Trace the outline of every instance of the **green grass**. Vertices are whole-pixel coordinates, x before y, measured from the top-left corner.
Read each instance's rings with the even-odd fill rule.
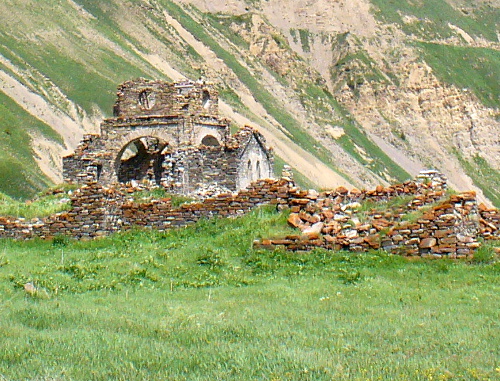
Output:
[[[299,36],[303,52],[309,53],[311,49],[310,48],[310,33],[308,30],[304,29],[298,29]]]
[[[170,199],[173,206],[176,207],[186,203],[196,201],[192,198],[181,195],[176,194],[172,194],[168,192],[163,188],[158,187],[151,190],[138,191],[133,193],[133,197],[136,202],[148,202],[153,200],[166,199],[166,198]]]
[[[138,77],[161,77],[161,73],[146,62],[129,46],[133,43],[140,49],[141,44],[119,28],[117,23],[109,16],[115,12],[111,2],[97,3],[81,0],[77,2],[99,19],[88,21],[84,26],[104,40],[114,43],[125,53],[126,57],[104,43],[97,43],[82,36],[80,14],[68,5],[54,3],[40,4],[37,12],[31,12],[23,9],[19,11],[19,15],[29,15],[31,23],[28,29],[24,30],[17,27],[7,30],[0,28],[0,53],[12,62],[20,69],[29,73],[33,68],[59,88],[68,98],[80,106],[89,114],[93,114],[96,106],[110,116],[115,97],[116,86],[123,81]],[[58,38],[48,38],[47,34],[58,32]],[[46,30],[45,34],[39,31]]]
[[[394,212],[401,208],[406,210],[408,205],[415,197],[411,195],[406,195],[404,196],[397,196],[390,199],[386,201],[382,201],[376,202],[372,200],[368,199],[363,201],[360,206],[355,215],[363,222],[368,220],[373,212],[377,212],[382,213],[387,211],[390,212]]]
[[[452,6],[446,0],[424,0],[420,1],[404,0],[399,1],[375,0],[370,1],[375,7],[375,15],[381,20],[385,22],[399,24],[407,34],[412,34],[425,39],[447,38],[457,34],[447,25],[449,23],[459,27],[467,33],[473,36],[483,37],[492,41],[498,41],[497,32],[497,25],[500,14],[500,9],[489,6],[481,7],[472,3],[470,5],[473,9],[472,14],[467,15]],[[403,21],[403,16],[413,16],[416,20],[406,25]]]
[[[70,209],[70,201],[68,191],[74,190],[75,186],[71,185],[66,185],[64,186],[59,186],[45,191],[31,200],[25,201],[16,200],[4,194],[0,193],[0,216],[3,216],[19,218],[28,218],[26,219],[47,217],[56,213]]]
[[[43,135],[57,142],[61,142],[61,138],[48,126],[36,118],[29,114],[10,98],[2,92],[0,92],[0,132],[2,148],[0,151],[0,192],[4,193],[12,197],[23,198],[27,198],[31,197],[36,193],[50,184],[50,180],[44,176],[38,167],[33,157],[34,153],[31,147],[32,139],[29,132],[35,132]]]
[[[490,261],[472,265],[464,262],[434,261],[409,262],[403,258],[376,252],[358,255],[320,250],[308,253],[253,251],[250,243],[254,237],[286,234],[285,217],[267,207],[235,220],[202,221],[193,227],[165,233],[134,231],[91,242],[65,240],[16,242],[0,240],[0,336],[3,340],[0,355],[0,376],[4,380],[38,379],[71,380],[218,380],[377,380],[498,379],[499,371],[499,263]],[[21,288],[28,281],[45,290],[30,298]]]
[[[486,160],[477,155],[472,158],[472,160],[466,160],[458,151],[454,151],[455,154],[464,168],[466,172],[472,179],[475,185],[481,189],[486,197],[492,202],[495,207],[500,208],[500,172],[490,166]]]
[[[251,13],[239,15],[230,15],[219,13],[215,14],[211,13],[203,13],[203,19],[208,21],[213,28],[214,28],[226,38],[234,44],[239,47],[243,49],[248,50],[250,45],[242,36],[232,30],[231,27],[234,24],[244,27],[246,29],[252,23],[251,19],[253,15]]]
[[[500,108],[500,83],[497,78],[500,78],[500,52],[494,49],[482,48],[461,47],[421,42],[417,44],[421,51],[424,59],[432,68],[435,75],[443,82],[454,85],[460,89],[466,88],[472,91],[484,105],[493,108]]]

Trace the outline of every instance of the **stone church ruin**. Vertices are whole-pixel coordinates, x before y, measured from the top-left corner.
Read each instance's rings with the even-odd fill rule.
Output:
[[[273,158],[271,150],[267,148],[264,136],[248,126],[231,135],[230,122],[220,117],[218,110],[218,93],[212,86],[201,81],[186,81],[174,83],[139,79],[126,82],[119,86],[112,117],[103,121],[100,127],[100,134],[86,135],[73,154],[63,158],[63,176],[65,181],[80,184],[95,182],[105,185],[135,181],[162,186],[171,192],[187,195],[198,194],[209,186],[212,190],[227,191],[239,191],[257,179],[273,177]]]
[[[405,256],[435,258],[471,258],[483,240],[497,241],[500,237],[500,211],[477,204],[475,192],[447,193],[446,178],[436,170],[422,171],[416,180],[370,190],[347,189],[343,187],[320,192],[300,189],[294,181],[288,166],[279,179],[272,179],[273,158],[262,135],[248,126],[231,135],[229,121],[218,115],[218,93],[213,87],[204,83],[187,81],[174,83],[140,79],[123,83],[119,88],[113,116],[101,124],[100,134],[86,135],[74,153],[63,158],[64,177],[66,181],[84,185],[71,194],[69,209],[43,218],[26,219],[0,216],[0,238],[28,239],[35,238],[50,239],[60,235],[83,239],[91,239],[138,227],[163,231],[192,224],[203,218],[240,216],[261,205],[274,204],[278,210],[289,209],[288,223],[296,232],[285,236],[255,240],[252,247],[273,250],[305,251],[319,248],[357,252],[380,250]],[[133,193],[151,185],[164,187],[172,193],[201,196],[199,200],[176,205],[170,197],[147,200],[134,199]]]

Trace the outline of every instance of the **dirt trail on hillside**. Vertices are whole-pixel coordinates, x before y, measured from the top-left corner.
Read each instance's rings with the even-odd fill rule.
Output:
[[[220,108],[222,113],[226,116],[232,119],[240,125],[244,125],[257,126],[259,130],[264,136],[269,144],[274,148],[275,152],[291,166],[297,170],[321,188],[332,188],[340,186],[353,187],[349,182],[318,159],[303,149],[292,141],[281,131],[277,128],[260,125],[233,110],[228,104],[220,101]],[[175,19],[165,12],[164,15],[167,22],[174,27],[178,34],[200,54],[211,67],[216,70],[230,70],[221,59],[219,59],[211,49],[198,40]],[[246,92],[239,89],[233,89],[240,97],[245,105],[254,113],[258,116],[266,120],[271,120],[275,124],[279,124],[266,111],[262,105],[256,101],[249,90],[245,87]],[[164,60],[159,67],[167,75],[172,76],[174,69]],[[152,62],[159,63],[156,58]]]

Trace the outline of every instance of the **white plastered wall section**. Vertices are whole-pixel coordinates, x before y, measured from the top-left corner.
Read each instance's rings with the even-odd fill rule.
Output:
[[[238,169],[238,176],[237,185],[238,189],[244,189],[252,182],[258,179],[267,178],[273,178],[273,173],[270,161],[265,150],[255,136],[252,136],[245,148],[239,160]]]

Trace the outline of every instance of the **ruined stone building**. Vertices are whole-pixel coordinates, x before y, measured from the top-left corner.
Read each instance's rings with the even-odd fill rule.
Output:
[[[97,182],[106,185],[117,182],[125,183],[133,180],[162,186],[175,193],[194,194],[208,187],[229,191],[234,191],[245,188],[250,182],[260,178],[273,178],[273,159],[262,135],[249,127],[242,128],[234,135],[230,135],[230,122],[220,117],[218,111],[218,93],[213,87],[201,82],[187,81],[176,83],[139,79],[126,82],[119,86],[112,118],[104,120],[100,127],[100,134],[86,135],[73,154],[63,158],[63,174],[65,181],[76,183]]]

